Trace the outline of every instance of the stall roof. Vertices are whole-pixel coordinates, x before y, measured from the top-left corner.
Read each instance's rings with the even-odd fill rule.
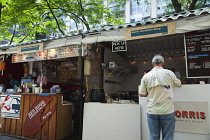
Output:
[[[81,42],[86,43],[101,42],[103,41],[94,40],[94,38],[92,42],[81,41],[84,40],[81,36],[84,35],[86,36],[95,35],[108,31],[109,32],[111,31],[116,32],[117,29],[119,31],[125,28],[144,26],[146,25],[160,23],[171,21],[175,21],[179,19],[182,19],[190,17],[194,17],[204,15],[210,15],[210,7],[206,7],[204,8],[193,10],[186,12],[176,13],[169,15],[164,16],[156,18],[150,19],[145,20],[132,23],[128,23],[121,25],[112,26],[108,26],[104,28],[86,31],[84,32],[71,34],[63,36],[56,37],[38,40],[33,41],[29,42],[15,44],[7,45],[9,44],[4,45],[0,45],[0,49],[3,50],[13,47],[15,47],[32,44],[43,42],[51,45],[52,46],[56,44],[58,40],[66,38],[69,38],[69,44],[66,44],[66,41],[65,44],[65,45],[76,44],[80,44]],[[119,40],[123,40],[124,36],[124,34],[121,34],[121,37],[119,37]],[[71,38],[78,38],[75,42],[74,40],[72,44],[71,42]],[[112,41],[113,37],[114,36],[110,37],[105,41]],[[183,31],[179,30],[178,33],[185,32],[186,31]],[[106,34],[105,36],[107,37],[110,36]],[[119,36],[119,33],[118,34],[115,36]],[[207,28],[206,26],[203,28]],[[54,44],[51,43],[54,42]],[[60,44],[63,45],[63,44],[64,43]]]

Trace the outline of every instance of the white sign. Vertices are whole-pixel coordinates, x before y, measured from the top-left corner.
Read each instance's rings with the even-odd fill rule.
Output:
[[[174,101],[175,109],[175,116],[176,120],[175,131],[191,133],[208,134],[209,134],[209,123],[208,108],[208,104],[207,102],[197,101]]]
[[[13,54],[12,57],[12,63],[24,62],[35,61],[46,60],[47,55],[47,51],[45,50],[46,51],[41,51],[29,53],[21,54]]]
[[[1,100],[2,107],[1,111],[2,113],[2,117],[6,118],[10,118],[19,119],[20,117],[20,109],[21,95],[2,95],[0,96]]]

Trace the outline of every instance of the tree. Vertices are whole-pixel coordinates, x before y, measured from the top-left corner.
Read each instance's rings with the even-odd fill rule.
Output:
[[[51,32],[58,33],[64,35],[69,33],[66,30],[65,22],[65,18],[68,17],[73,20],[74,20],[77,26],[83,26],[83,28],[89,30],[97,25],[101,25],[101,23],[111,23],[115,25],[118,24],[123,24],[123,20],[115,19],[111,13],[110,9],[103,4],[103,0],[26,0],[1,0],[0,3],[0,40],[10,40],[10,44],[14,42],[17,43],[21,43],[19,42],[34,40],[36,33],[43,34],[47,34],[48,36]]]
[[[210,3],[210,0],[171,0],[172,3],[168,5],[169,9],[167,10],[175,9],[171,11],[175,11],[173,12],[178,13],[184,11],[188,11],[200,8],[205,7],[205,6],[209,1]]]

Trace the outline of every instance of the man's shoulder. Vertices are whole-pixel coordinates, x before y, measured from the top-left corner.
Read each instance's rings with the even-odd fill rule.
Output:
[[[166,72],[173,73],[171,70],[167,69],[162,69],[162,71]]]

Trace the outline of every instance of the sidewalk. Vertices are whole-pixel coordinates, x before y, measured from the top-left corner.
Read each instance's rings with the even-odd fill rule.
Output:
[[[7,134],[3,133],[0,133],[0,140],[35,140],[37,139],[33,139],[20,136],[12,135]]]

